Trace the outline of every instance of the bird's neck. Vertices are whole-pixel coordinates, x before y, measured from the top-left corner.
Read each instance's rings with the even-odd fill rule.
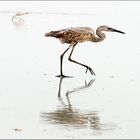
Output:
[[[99,42],[103,41],[106,37],[104,33],[102,33],[102,30],[101,32],[98,28],[96,31],[97,37],[96,38],[94,37],[92,41],[95,42]]]

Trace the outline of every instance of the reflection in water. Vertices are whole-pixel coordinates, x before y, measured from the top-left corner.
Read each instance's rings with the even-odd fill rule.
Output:
[[[21,26],[24,22],[23,16],[27,14],[29,14],[29,12],[17,12],[16,14],[12,16],[12,23],[17,26]]]
[[[60,78],[58,94],[58,98],[61,103],[62,106],[57,108],[57,109],[51,112],[41,112],[41,114],[40,116],[42,120],[42,122],[47,124],[49,123],[53,124],[57,124],[69,127],[82,129],[88,128],[92,130],[94,130],[94,134],[99,134],[104,130],[111,130],[113,129],[113,125],[105,124],[101,124],[99,116],[97,111],[84,111],[76,109],[72,106],[70,98],[70,94],[72,93],[76,93],[80,91],[88,88],[94,83],[95,79],[94,79],[87,83],[85,80],[85,85],[83,86],[78,87],[73,89],[73,90],[66,91],[66,104],[64,101],[62,97],[61,96],[61,91],[63,78]]]

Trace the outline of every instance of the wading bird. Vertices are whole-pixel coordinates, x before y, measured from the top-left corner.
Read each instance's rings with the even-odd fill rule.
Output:
[[[52,31],[48,33],[45,34],[46,37],[54,37],[60,40],[62,44],[65,43],[70,44],[68,48],[61,54],[60,59],[60,75],[56,76],[59,77],[70,77],[63,74],[63,57],[66,52],[71,48],[73,48],[72,49],[68,58],[69,61],[73,62],[82,66],[86,68],[86,73],[87,73],[89,69],[89,72],[93,75],[95,75],[94,71],[88,66],[84,64],[78,62],[72,59],[71,57],[75,47],[78,43],[80,43],[88,41],[95,42],[99,42],[103,41],[106,37],[104,33],[103,33],[104,31],[111,32],[116,32],[120,33],[125,34],[124,32],[117,30],[113,28],[109,27],[105,25],[101,26],[99,26],[96,31],[96,34],[95,34],[93,29],[88,27],[73,27],[60,30],[56,31]]]
[[[13,17],[12,15],[12,20],[13,24],[17,26],[22,25],[24,21],[23,16],[29,14],[29,12],[17,12]]]

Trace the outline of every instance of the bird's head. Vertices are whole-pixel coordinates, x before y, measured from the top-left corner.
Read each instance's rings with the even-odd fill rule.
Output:
[[[118,30],[105,25],[102,26],[101,26],[97,29],[100,31],[115,32],[125,34],[124,32]]]

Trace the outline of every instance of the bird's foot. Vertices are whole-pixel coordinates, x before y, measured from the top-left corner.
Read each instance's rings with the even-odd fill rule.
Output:
[[[61,74],[63,75],[58,75],[55,77],[64,78],[73,78],[73,76],[68,76]]]
[[[93,79],[91,80],[90,81],[88,84],[85,80],[85,87],[89,87],[90,86],[94,83],[95,79]]]
[[[92,69],[91,69],[88,65],[85,73],[87,73],[88,69],[92,75],[96,75]]]

